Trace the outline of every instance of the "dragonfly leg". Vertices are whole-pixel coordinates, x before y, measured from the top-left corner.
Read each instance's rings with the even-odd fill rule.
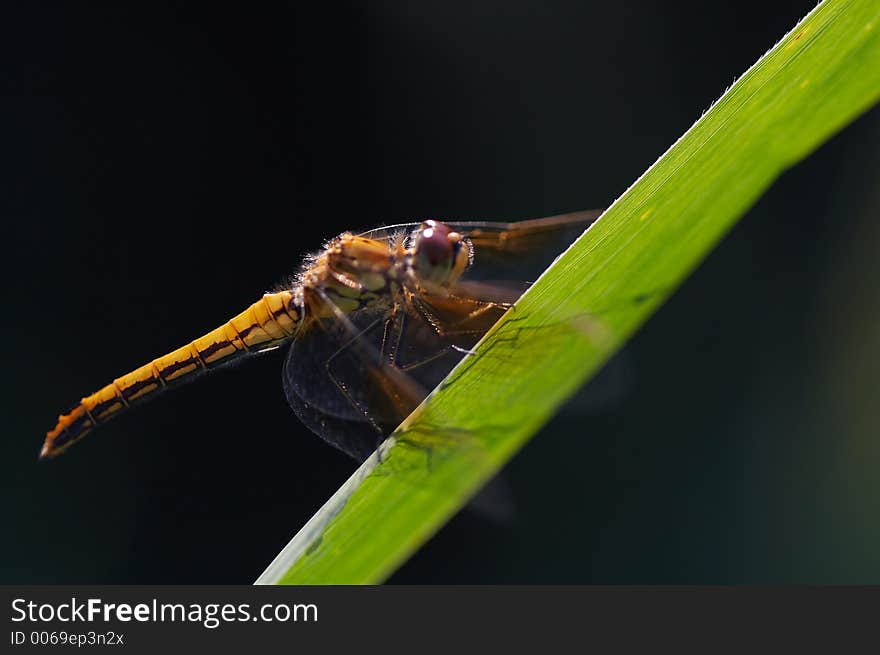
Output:
[[[415,362],[400,366],[399,367],[401,371],[409,372],[439,359],[442,357],[447,355],[452,352],[456,351],[457,347],[453,345],[446,347],[423,359]]]
[[[485,301],[481,301],[469,299],[463,299],[451,294],[450,297],[459,300],[465,300],[480,305],[458,323],[461,324],[480,316],[490,309],[498,309],[506,311],[514,308],[514,303],[510,302]]]
[[[363,415],[365,419],[378,434],[380,438],[384,435],[384,431],[373,419],[366,408],[362,407],[360,403],[354,398],[348,390],[347,386],[344,381],[338,379],[331,370],[331,364],[329,359],[325,366],[327,374],[339,391],[357,411]]]
[[[378,452],[378,447],[383,441],[385,436],[385,432],[375,421],[368,410],[360,404],[356,398],[350,393],[346,384],[335,375],[332,369],[333,360],[347,350],[347,343],[330,357],[325,364],[326,374],[338,390],[353,408],[364,417],[365,421],[369,424],[376,434],[376,440],[374,445],[381,463],[382,457],[381,452]]]
[[[468,328],[463,328],[468,322],[480,317],[491,309],[496,309],[506,311],[513,306],[509,303],[499,303],[491,301],[476,301],[472,300],[462,301],[471,304],[479,304],[477,308],[469,311],[461,318],[452,323],[442,321],[432,309],[425,302],[413,300],[412,304],[421,317],[434,331],[439,337],[470,336],[482,336],[487,330],[488,326]]]
[[[381,348],[381,353],[383,360],[396,365],[402,339],[402,335],[405,328],[406,313],[399,313],[399,305],[395,305],[392,309],[390,314],[385,320]],[[392,342],[392,337],[396,330],[397,336]],[[399,322],[399,325],[394,325]]]
[[[320,297],[333,314],[336,321],[348,334],[349,338],[328,360],[325,366],[328,377],[346,399],[365,419],[377,433],[377,445],[381,443],[386,433],[362,401],[353,395],[347,384],[335,374],[332,368],[333,361],[345,352],[359,359],[370,375],[371,382],[375,384],[375,392],[383,394],[383,401],[387,401],[389,410],[394,418],[401,420],[407,416],[426,395],[420,386],[390,360],[387,352],[381,352],[365,338],[365,334],[375,328],[384,319],[378,319],[363,329],[359,329],[348,317],[325,293],[321,292]],[[395,308],[385,320],[384,326],[382,350],[387,351],[388,335],[392,330],[393,322],[399,318],[401,314]],[[397,343],[392,354],[396,357]]]
[[[361,406],[349,391],[347,385],[335,375],[332,367],[335,360],[350,349],[350,347],[378,324],[379,320],[372,323],[362,330],[358,331],[350,322],[351,332],[349,340],[343,344],[329,357],[325,363],[325,370],[327,375],[339,391],[358,412],[363,415],[365,419],[380,436],[381,439],[383,431],[373,419],[365,408]],[[383,348],[385,338],[383,336]]]

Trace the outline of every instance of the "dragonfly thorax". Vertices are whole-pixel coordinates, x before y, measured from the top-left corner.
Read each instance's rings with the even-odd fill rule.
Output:
[[[368,307],[390,304],[400,289],[402,279],[405,275],[406,250],[401,241],[396,245],[390,241],[373,239],[348,233],[344,233],[326,245],[325,249],[307,262],[300,276],[302,303],[309,308],[311,316],[330,317],[337,308],[345,313]]]

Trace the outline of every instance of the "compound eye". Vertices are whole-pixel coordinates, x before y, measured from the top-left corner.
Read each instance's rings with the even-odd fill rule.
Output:
[[[420,233],[417,246],[419,256],[424,258],[432,266],[438,266],[448,264],[453,257],[453,245],[449,237],[450,229],[444,224],[434,221],[426,221],[426,226]]]

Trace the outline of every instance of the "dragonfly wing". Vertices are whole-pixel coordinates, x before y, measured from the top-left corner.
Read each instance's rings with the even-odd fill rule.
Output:
[[[344,316],[318,320],[290,346],[283,370],[283,386],[288,401],[301,422],[332,445],[359,460],[365,459],[375,448],[380,438],[390,433],[448,373],[464,354],[499,318],[505,308],[479,300],[443,295],[433,296],[425,294],[410,306],[383,310],[363,309]]]
[[[288,402],[303,423],[327,442],[358,460],[363,460],[373,451],[381,438],[391,432],[421,401],[453,365],[455,361],[444,361],[444,345],[418,315],[407,316],[405,311],[363,309],[343,317],[334,317],[317,321],[291,345],[283,370],[283,386]]]
[[[380,394],[374,379],[387,377],[377,355],[380,346],[385,313],[380,311],[354,312],[343,323],[333,318],[315,320],[292,344],[283,367],[283,385],[286,398],[301,422],[332,445],[361,461],[374,449],[383,432],[388,430],[395,417],[383,416],[386,409],[366,394]]]
[[[446,223],[468,236],[475,245],[484,249],[513,252],[525,252],[538,248],[547,240],[555,240],[561,237],[577,237],[602,214],[604,210],[599,209],[567,213],[542,218],[513,222],[463,222],[451,221]]]
[[[463,233],[472,242],[474,253],[474,262],[465,275],[465,280],[483,280],[495,282],[514,281],[530,284],[601,215],[602,210],[592,210],[512,223],[450,223],[451,227]]]
[[[474,264],[465,275],[465,280],[487,280],[499,284],[506,282],[520,282],[531,283],[542,272],[605,211],[600,209],[575,212],[516,222],[472,221],[442,221],[452,228],[468,237],[474,248]],[[377,239],[388,239],[396,235],[413,233],[420,225],[418,221],[379,228],[365,232],[362,236]],[[520,286],[520,294],[525,287]]]

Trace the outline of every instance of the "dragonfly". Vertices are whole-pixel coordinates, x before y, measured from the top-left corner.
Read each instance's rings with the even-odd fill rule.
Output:
[[[60,415],[54,428],[46,434],[39,458],[55,458],[95,429],[127,410],[173,387],[252,356],[288,347],[281,378],[286,399],[301,422],[331,445],[361,462],[406,417],[507,311],[537,276],[602,213],[599,209],[515,222],[455,221],[430,220],[386,226],[359,233],[346,232],[327,242],[321,250],[307,257],[289,285],[265,294],[242,312],[206,334],[113,380]]]

